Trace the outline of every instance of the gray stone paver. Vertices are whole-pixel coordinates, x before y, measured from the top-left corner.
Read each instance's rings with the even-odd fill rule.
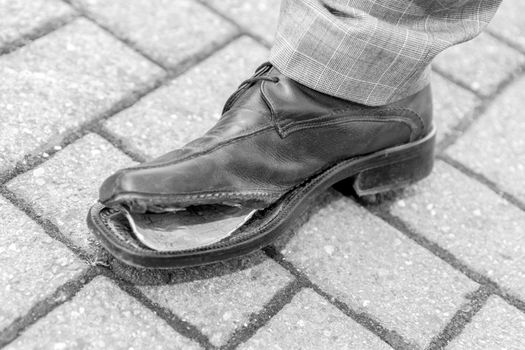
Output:
[[[523,13],[525,13],[525,2],[518,0],[504,0],[502,3],[496,15],[488,27],[489,30],[504,37],[506,39],[513,43],[525,51],[525,22],[523,19]]]
[[[24,40],[24,37],[33,33],[43,27],[51,24],[55,22],[62,22],[72,17],[74,13],[71,7],[58,0],[34,0],[30,1],[20,0],[0,0],[0,35],[0,52],[13,42],[20,40]]]
[[[523,91],[525,91],[525,78],[522,78],[504,91],[486,112],[456,144],[447,151],[450,156],[496,183],[503,189],[517,197],[525,203],[525,189],[523,185],[525,177],[525,127],[523,120],[523,112],[525,107]]]
[[[278,22],[279,9],[281,0],[261,0],[257,1],[235,0],[203,0],[224,15],[240,24],[245,29],[258,36],[263,38],[266,42],[271,44],[273,41]]]
[[[282,253],[314,282],[355,310],[367,312],[387,327],[399,333],[410,342],[423,348],[442,329],[465,300],[463,296],[477,288],[476,284],[424,249],[417,245],[400,233],[347,198],[331,193],[303,227],[299,228],[289,242],[280,249]]]
[[[93,238],[86,227],[85,220],[88,208],[98,199],[98,187],[105,178],[118,169],[133,164],[130,159],[97,135],[89,134],[65,148],[51,159],[33,170],[17,177],[8,183],[7,187],[32,205],[39,214],[51,220],[68,237],[81,247],[93,252]]]
[[[0,306],[0,330],[4,328],[17,318],[23,316],[36,303],[52,293],[60,286],[83,271],[87,266],[80,261],[77,257],[64,246],[47,235],[40,226],[39,226],[11,204],[0,197],[0,295],[2,296]]]
[[[525,213],[509,203],[481,184],[469,178],[445,163],[437,162],[433,176],[405,191],[391,207],[392,213],[407,222],[414,230],[448,250],[475,270],[493,279],[507,289],[525,298],[525,230]]]
[[[478,314],[476,314],[471,322],[460,336],[452,341],[446,348],[452,350],[522,350],[525,344],[525,314],[521,312],[498,297],[494,296],[489,299],[487,303]]]
[[[168,308],[183,319],[197,326],[203,333],[209,337],[211,343],[218,346],[224,344],[235,330],[248,322],[250,314],[261,311],[263,306],[271,299],[274,294],[292,280],[290,274],[276,263],[266,257],[261,252],[245,258],[235,260],[225,264],[217,264],[210,267],[177,271],[168,284],[159,286],[144,286],[140,288],[147,296],[157,303]]]
[[[125,37],[157,60],[170,67],[175,67],[177,64],[208,47],[218,45],[236,33],[235,27],[193,0],[156,0],[154,6],[150,0],[115,0],[111,1],[99,0],[74,0],[102,23],[110,28],[120,36]]]
[[[446,135],[457,135],[453,130],[454,127],[463,122],[472,120],[474,108],[480,104],[482,101],[471,92],[464,89],[449,81],[438,74],[433,74],[432,80],[432,84],[434,111],[434,123],[437,128],[437,142],[441,142]]]
[[[434,64],[442,70],[447,72],[474,90],[484,95],[489,95],[495,91],[499,84],[514,74],[517,69],[525,63],[525,55],[511,48],[492,37],[487,34],[481,34],[480,36],[471,41],[465,43],[461,45],[455,46],[440,54],[436,59]]]
[[[279,0],[246,1],[236,0],[127,1],[69,0],[109,31],[81,18],[6,55],[0,55],[0,175],[28,155],[39,154],[58,143],[73,130],[152,87],[168,73],[137,53],[138,50],[176,72],[192,63],[194,57],[208,52],[236,35],[239,27],[268,45],[272,40],[278,13]],[[465,303],[464,296],[478,285],[348,199],[333,193],[324,196],[307,222],[277,244],[282,253],[319,286],[357,312],[363,312],[419,349],[424,347]],[[439,161],[433,175],[422,183],[399,193],[388,210],[406,222],[413,230],[446,249],[471,268],[493,279],[507,292],[525,301],[524,213],[479,183]],[[108,130],[127,147],[152,159],[201,135],[216,122],[225,100],[268,54],[266,47],[244,36],[104,123]],[[250,316],[260,311],[294,277],[260,252],[244,258],[206,267],[167,271],[134,269],[110,259],[110,274],[132,281],[157,308],[165,308],[192,325],[219,347],[250,321]],[[25,329],[9,349],[158,348],[199,348],[196,344],[180,335],[156,315],[104,277],[97,277],[74,297]],[[67,238],[91,254],[97,250],[85,225],[85,216],[102,180],[115,169],[131,164],[131,160],[100,137],[89,133],[29,172],[16,177],[6,186],[31,206],[35,214],[52,221]],[[30,308],[87,267],[66,248],[46,235],[42,228],[5,200],[0,198],[0,279],[1,285],[0,330],[18,317],[26,317]],[[474,125],[447,150],[447,155],[484,176],[520,200],[525,198],[521,183],[524,177],[522,99],[525,82],[515,82]],[[240,348],[336,348],[381,349],[389,346],[309,289],[300,292]],[[437,57],[436,67],[482,95],[492,95],[500,83],[514,76],[525,63],[525,55],[485,33],[472,42],[452,49]],[[522,349],[525,314],[494,295],[447,348],[456,349]],[[0,51],[78,16],[64,0],[0,1]],[[433,79],[435,112],[440,142],[458,125],[472,120],[480,98],[436,74]],[[525,51],[522,0],[505,0],[489,30]],[[237,28],[219,14],[238,22]]]
[[[0,172],[12,167],[16,161],[20,161],[24,155],[41,152],[43,148],[56,144],[64,136],[65,132],[98,116],[112,107],[115,103],[136,91],[152,86],[153,81],[163,74],[161,70],[88,21],[80,19],[9,54],[0,56],[0,119],[2,123],[0,130]]]
[[[171,349],[200,349],[198,345],[177,333],[153,313],[121,290],[111,281],[103,277],[97,277],[86,286],[70,301],[54,310],[22,334],[19,338],[9,345],[5,349],[51,349],[55,350],[68,349],[165,349],[167,345]]]
[[[142,99],[132,107],[125,110],[109,120],[106,124],[109,130],[124,141],[126,145],[150,158],[170,151],[204,134],[219,118],[223,106],[227,99],[236,89],[239,84],[253,74],[254,69],[267,58],[268,53],[266,49],[247,37],[243,37],[229,45],[169,84],[155,91]]]
[[[295,296],[291,303],[287,305],[265,326],[258,331],[256,335],[238,348],[242,350],[273,349],[299,350],[304,349],[334,349],[357,350],[386,350],[391,348],[379,338],[351,319],[310,289],[306,289]]]

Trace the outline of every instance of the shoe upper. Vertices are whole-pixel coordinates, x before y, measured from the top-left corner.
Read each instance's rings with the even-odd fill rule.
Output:
[[[190,205],[218,203],[240,203],[256,207],[266,206],[275,201],[285,193],[315,174],[340,161],[413,141],[423,137],[430,131],[432,119],[432,102],[430,86],[403,100],[381,107],[369,107],[320,93],[283,76],[277,69],[269,64],[263,64],[253,78],[242,84],[239,90],[227,101],[221,119],[206,134],[182,147],[146,163],[119,171],[108,178],[100,188],[100,201],[109,206],[125,203],[133,209],[133,197],[140,197],[157,209],[183,207]]]

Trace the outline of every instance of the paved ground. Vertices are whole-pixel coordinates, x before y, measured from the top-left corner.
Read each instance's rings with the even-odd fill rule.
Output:
[[[89,206],[96,200],[99,182],[118,168],[154,157],[193,139],[213,124],[226,98],[267,56],[277,17],[279,0],[134,0],[114,0],[0,0],[0,329],[0,345],[10,349],[173,349],[177,348],[308,349],[525,349],[525,58],[525,1],[506,0],[487,33],[438,57],[434,67],[435,111],[440,133],[438,158],[433,176],[422,183],[374,202],[354,199],[343,190],[328,192],[301,222],[274,245],[249,257],[207,267],[164,272],[135,270],[122,265],[105,255],[88,231],[84,219]]]

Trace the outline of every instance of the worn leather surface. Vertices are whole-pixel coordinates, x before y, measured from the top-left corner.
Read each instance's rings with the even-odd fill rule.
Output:
[[[100,202],[115,206],[119,202],[118,195],[126,194],[130,196],[139,195],[155,203],[170,206],[188,206],[193,201],[200,204],[223,203],[249,203],[254,206],[266,206],[306,179],[339,161],[414,141],[426,135],[431,128],[432,106],[430,86],[402,101],[379,107],[369,107],[323,94],[290,80],[273,67],[269,67],[257,75],[278,78],[278,82],[268,81],[259,81],[241,90],[226,104],[224,113],[216,125],[204,135],[181,148],[138,166],[121,170],[109,177],[100,188]]]

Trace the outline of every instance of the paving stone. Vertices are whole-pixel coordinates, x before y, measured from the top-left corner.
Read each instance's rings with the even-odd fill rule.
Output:
[[[381,220],[342,195],[329,192],[324,199],[320,200],[319,208],[297,232],[284,247],[279,243],[283,255],[311,278],[313,282],[358,312],[366,312],[385,326],[401,335],[416,347],[425,347],[436,334],[444,327],[464,301],[464,296],[476,288],[476,284]]]
[[[193,0],[156,0],[154,4],[148,0],[137,0],[133,1],[123,0],[106,1],[102,0],[74,0],[99,21],[120,36],[125,38],[165,65],[173,68],[178,64],[205,49],[218,45],[236,34],[236,29],[233,25],[214,14],[207,8]]]
[[[501,4],[496,15],[489,25],[487,29],[504,37],[511,42],[525,50],[525,22],[523,19],[523,13],[525,13],[525,3],[521,0],[504,0]]]
[[[51,159],[33,170],[19,176],[8,183],[7,187],[30,203],[39,214],[47,218],[57,225],[61,232],[71,239],[79,246],[93,252],[93,238],[86,227],[85,220],[89,207],[98,199],[98,188],[104,179],[118,169],[132,164],[131,160],[98,135],[89,134],[83,138],[62,150]]]
[[[167,152],[179,147],[203,134],[216,123],[227,99],[236,89],[241,82],[251,76],[255,68],[264,61],[268,54],[267,50],[247,37],[243,37],[228,46],[175,80],[145,97],[133,106],[123,111],[108,121],[106,125],[117,137],[122,138],[129,147],[151,158]]]
[[[151,299],[162,306],[168,308],[183,319],[198,327],[210,339],[211,343],[218,346],[224,344],[229,338],[235,329],[247,323],[251,314],[260,311],[273,295],[291,281],[292,277],[287,271],[261,253],[256,253],[247,257],[205,267],[177,270],[172,272],[170,280],[167,284],[155,286],[141,286],[141,290]]]
[[[480,104],[481,100],[472,93],[460,87],[444,78],[438,74],[433,74],[432,81],[434,112],[434,122],[438,130],[437,137],[437,142],[440,142],[446,136],[454,133],[453,128],[463,121],[467,121],[472,119],[475,107]]]
[[[221,13],[239,24],[247,30],[262,38],[268,43],[272,44],[277,27],[281,0],[266,0],[256,1],[234,0],[204,0]]]
[[[165,349],[168,343],[170,349],[198,349],[199,347],[193,342],[177,333],[156,315],[121,290],[109,280],[104,277],[97,277],[85,287],[70,301],[52,311],[45,317],[28,329],[15,341],[5,348],[8,349],[134,349]]]
[[[15,41],[21,40],[26,36],[33,33],[43,27],[50,25],[54,22],[63,22],[73,16],[74,12],[69,6],[58,0],[35,0],[31,1],[17,0],[0,0],[0,18],[3,18],[0,22],[0,48],[7,46]]]
[[[454,146],[447,151],[450,156],[477,172],[482,174],[499,185],[503,189],[519,198],[525,202],[525,189],[522,184],[525,177],[525,128],[523,120],[523,111],[525,107],[523,91],[525,91],[525,78],[522,78],[498,97],[487,111]]]
[[[517,51],[509,47],[487,34],[482,34],[473,40],[448,49],[437,57],[434,64],[442,70],[451,74],[457,79],[476,91],[484,95],[489,95],[495,91],[499,84],[514,74],[519,67],[525,63],[525,56]]]
[[[0,172],[12,166],[26,154],[41,152],[42,149],[59,141],[67,131],[98,116],[109,109],[125,97],[151,86],[153,82],[163,74],[161,70],[147,61],[91,23],[80,19],[26,46],[11,53],[0,57],[0,119],[2,123],[0,130]]]
[[[478,182],[466,176],[443,162],[437,162],[432,176],[405,191],[393,205],[391,209],[393,214],[399,217],[416,231],[449,251],[476,271],[493,279],[505,288],[525,298],[525,247],[522,243],[525,239],[525,213],[509,203]]]
[[[64,246],[50,237],[33,221],[11,204],[0,198],[0,283],[1,287],[0,320],[0,329],[2,329],[19,317],[23,316],[35,303],[51,294],[60,286],[83,271],[87,267],[71,252]]]
[[[480,350],[523,350],[525,342],[525,315],[517,309],[507,303],[497,296],[492,296],[479,313],[474,316],[472,321],[468,324],[463,332],[456,338],[452,340],[447,349],[454,350],[469,350],[473,349]]]
[[[307,289],[295,296],[291,303],[287,305],[250,339],[238,348],[242,350],[269,349],[285,349],[289,350],[300,349],[322,349],[371,350],[392,349],[385,342],[342,313],[335,307],[322,298],[311,289]]]

